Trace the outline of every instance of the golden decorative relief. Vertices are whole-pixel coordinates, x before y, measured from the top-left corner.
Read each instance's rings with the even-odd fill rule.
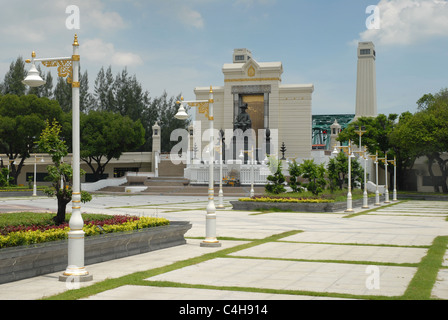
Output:
[[[73,73],[72,66],[72,60],[57,60],[53,61],[41,61],[42,64],[47,67],[58,67],[58,76],[63,78],[67,77],[67,83],[71,84],[72,82]]]
[[[246,79],[225,79],[224,82],[240,82],[257,81],[281,81],[281,79],[277,77],[273,77],[275,78],[254,78]]]
[[[247,75],[250,77],[254,77],[255,75],[255,68],[253,66],[249,66],[251,67],[248,69]]]

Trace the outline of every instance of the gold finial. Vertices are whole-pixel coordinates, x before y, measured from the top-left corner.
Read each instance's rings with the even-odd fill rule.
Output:
[[[211,85],[210,88],[210,93],[213,93],[213,90]]]
[[[79,46],[78,39],[78,38],[77,34],[75,34],[73,46]]]
[[[32,55],[33,60],[36,56],[36,54],[33,50]],[[31,63],[31,61],[32,60],[28,59],[24,61],[27,63]]]

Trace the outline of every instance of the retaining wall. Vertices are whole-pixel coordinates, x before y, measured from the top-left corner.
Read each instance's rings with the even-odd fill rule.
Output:
[[[141,229],[136,231],[113,233],[95,236],[85,237],[85,265],[97,263],[144,253],[165,248],[181,245],[186,243],[184,235],[193,226],[188,222],[172,222],[167,226],[156,227]],[[0,284],[65,270],[68,262],[68,240],[57,241],[33,245],[0,249]]]

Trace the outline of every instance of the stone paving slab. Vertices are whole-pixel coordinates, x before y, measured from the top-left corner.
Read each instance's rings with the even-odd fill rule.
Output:
[[[353,294],[358,295],[370,295],[399,296],[403,294],[416,271],[414,267],[373,266],[378,269],[380,289],[370,289],[367,283],[371,276],[368,265],[336,263],[301,262],[289,261],[231,258],[217,258],[192,266],[173,271],[146,279],[152,281],[167,281],[191,284],[196,284],[216,286],[230,286],[274,289]]]
[[[246,256],[264,258],[299,259],[310,260],[334,260],[357,261],[387,262],[394,263],[419,263],[426,254],[428,249],[416,248],[390,247],[380,246],[364,246],[342,245],[314,244],[291,243],[277,242],[271,242],[233,253],[232,256]]]
[[[433,288],[432,295],[432,296],[437,298],[442,299],[448,300],[448,269],[441,269],[438,274],[436,283],[435,284]]]
[[[342,233],[338,232],[306,232],[284,238],[285,241],[306,242],[323,242],[355,244],[359,244],[380,245],[384,244],[406,246],[419,246],[417,245],[430,246],[434,239],[434,236],[426,235],[391,234],[374,233],[374,230],[371,233],[351,231],[353,232],[346,232]]]
[[[256,301],[279,300],[344,300],[346,299],[320,297],[300,295],[271,294],[267,293],[247,292],[220,290],[199,289],[185,288],[156,287],[148,286],[135,286],[127,285],[112,290],[106,291],[82,300],[169,300],[186,300],[190,301],[199,300],[229,300],[229,296],[233,300],[247,300]]]

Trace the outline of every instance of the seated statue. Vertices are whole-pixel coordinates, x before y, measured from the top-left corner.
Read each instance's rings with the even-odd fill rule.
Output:
[[[249,115],[246,111],[248,107],[247,103],[245,103],[240,106],[241,111],[237,117],[235,123],[234,122],[235,129],[240,129],[244,132],[252,127],[252,122]]]

